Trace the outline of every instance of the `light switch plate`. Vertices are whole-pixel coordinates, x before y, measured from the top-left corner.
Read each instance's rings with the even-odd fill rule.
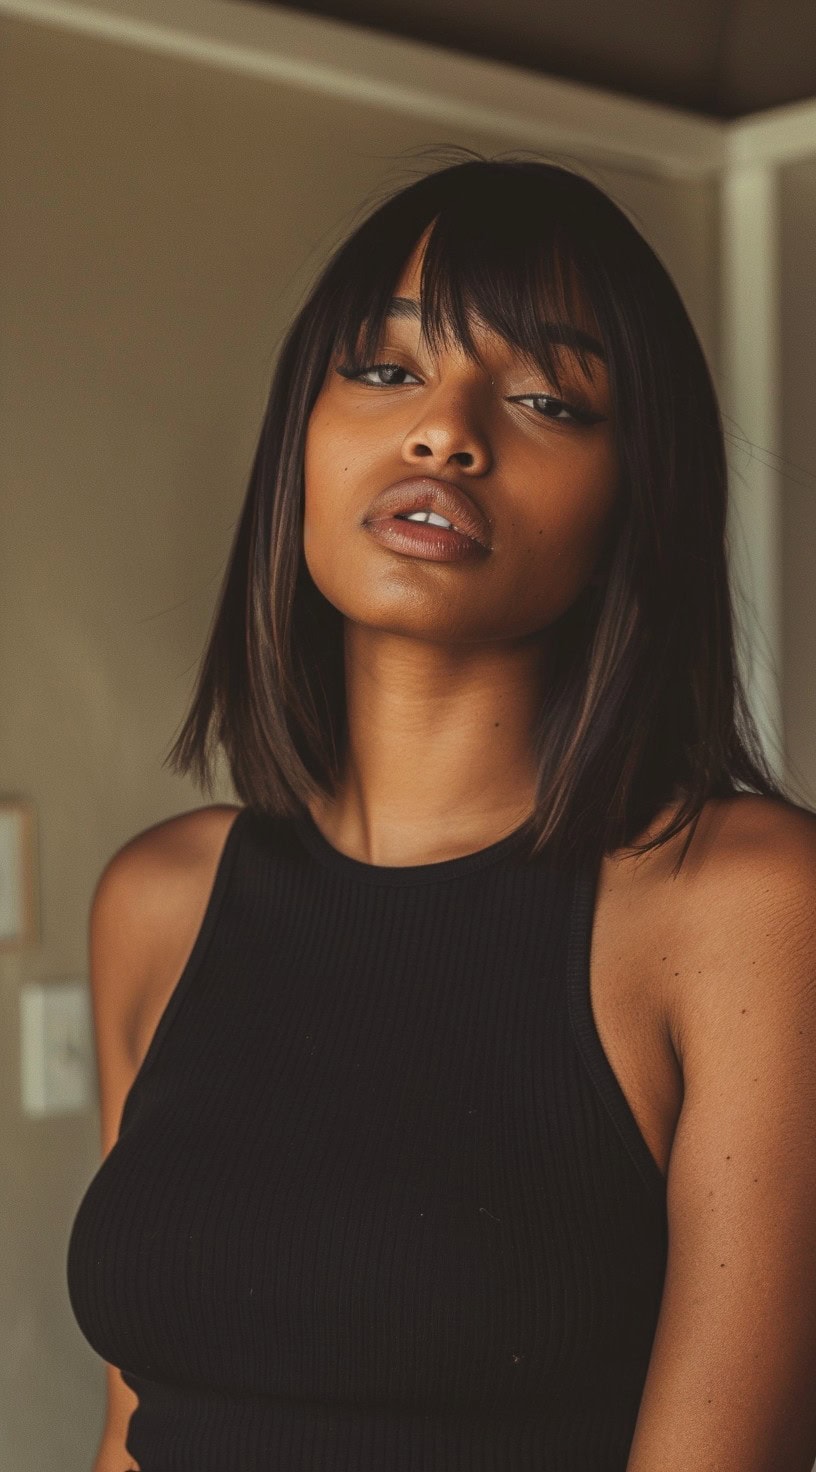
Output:
[[[92,1104],[93,1050],[93,1025],[88,984],[79,980],[26,983],[20,990],[21,1049],[21,1104],[25,1115],[36,1118],[85,1111]]]

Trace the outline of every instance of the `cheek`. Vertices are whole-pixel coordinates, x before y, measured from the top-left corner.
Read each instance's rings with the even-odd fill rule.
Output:
[[[331,436],[326,414],[319,398],[309,419],[304,447],[304,497],[305,507],[308,513],[318,511],[323,501],[325,481]]]
[[[342,481],[343,467],[346,461],[332,418],[318,399],[309,421],[304,448],[303,477],[303,536],[305,556],[311,572],[310,557],[322,551],[332,513],[336,514]]]
[[[303,552],[309,572],[319,587],[321,582],[319,569],[315,564],[315,555],[319,557],[322,541],[320,534],[320,517],[328,499],[325,481],[325,451],[326,441],[323,432],[323,417],[319,399],[310,418],[304,445],[303,480],[303,511],[302,524]]]
[[[523,523],[519,520],[517,530],[526,547],[530,560],[538,566],[557,567],[564,576],[580,577],[595,561],[605,538],[617,499],[617,469],[610,456],[601,456],[568,469],[564,467],[551,484],[541,488],[535,508],[526,507]]]
[[[330,603],[349,616],[355,614],[359,602],[365,603],[365,567],[359,565],[354,487],[359,477],[359,457],[350,438],[346,421],[325,402],[318,399],[309,421],[304,446],[302,549],[306,567],[317,588]]]
[[[304,502],[307,518],[316,525],[335,526],[354,511],[355,490],[366,481],[368,470],[365,443],[358,444],[346,414],[339,411],[327,395],[324,399],[318,399],[310,417],[304,444]],[[372,454],[368,446],[368,460]]]

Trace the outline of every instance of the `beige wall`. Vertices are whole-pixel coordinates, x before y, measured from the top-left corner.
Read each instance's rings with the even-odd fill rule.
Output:
[[[0,1468],[15,1472],[89,1472],[103,1414],[103,1368],[73,1321],[65,1290],[64,1259],[70,1222],[99,1157],[97,1113],[33,1122],[19,1108],[18,993],[24,980],[86,976],[86,919],[92,888],[105,861],[126,838],[162,817],[207,800],[160,766],[187,702],[245,485],[279,335],[318,266],[374,184],[401,181],[399,154],[420,144],[464,143],[495,152],[510,146],[489,136],[446,132],[418,121],[161,56],[6,19],[0,21],[0,83],[5,94],[0,169],[5,219],[0,241],[2,539],[0,545],[0,790],[33,798],[39,815],[43,943],[22,956],[0,958],[3,1222],[0,1261]],[[716,195],[713,183],[671,183],[594,166],[592,175],[632,211],[673,272],[715,366],[717,307]],[[795,750],[815,773],[813,691],[791,705]],[[815,539],[809,490],[790,504]],[[812,585],[805,550],[791,532],[796,574]],[[806,664],[791,635],[792,667],[804,684]],[[796,423],[812,422],[803,379]]]

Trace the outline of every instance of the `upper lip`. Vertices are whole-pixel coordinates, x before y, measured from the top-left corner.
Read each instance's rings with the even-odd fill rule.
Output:
[[[470,493],[455,482],[438,478],[412,477],[394,483],[378,495],[367,510],[363,521],[367,522],[424,509],[434,512],[452,523],[454,527],[471,537],[487,550],[491,549],[491,531],[490,522]]]

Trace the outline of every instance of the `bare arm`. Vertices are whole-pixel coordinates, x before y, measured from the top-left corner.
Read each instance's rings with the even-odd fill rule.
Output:
[[[137,1024],[148,989],[167,999],[184,969],[202,920],[227,833],[239,809],[221,804],[175,816],[136,836],[110,859],[97,884],[91,907],[89,927],[89,962],[96,1051],[103,1160],[117,1140],[125,1099],[145,1053],[145,1039],[137,1040]],[[107,1409],[101,1440],[92,1472],[139,1472],[138,1465],[125,1448],[128,1425],[139,1400],[114,1365],[106,1365]]]
[[[130,1025],[137,994],[140,947],[133,891],[138,888],[138,858],[130,846],[113,857],[100,878],[92,902],[89,927],[90,982],[94,1023],[103,1160],[117,1139],[123,1105],[137,1067],[131,1044]],[[139,1466],[125,1449],[128,1421],[139,1400],[122,1379],[118,1367],[106,1365],[107,1409],[102,1437],[92,1472],[122,1472]]]
[[[812,1472],[816,1448],[816,821],[795,811],[741,804],[719,853],[707,863],[683,939],[676,1022],[686,1090],[667,1175],[669,1252],[663,1301],[626,1472]]]

